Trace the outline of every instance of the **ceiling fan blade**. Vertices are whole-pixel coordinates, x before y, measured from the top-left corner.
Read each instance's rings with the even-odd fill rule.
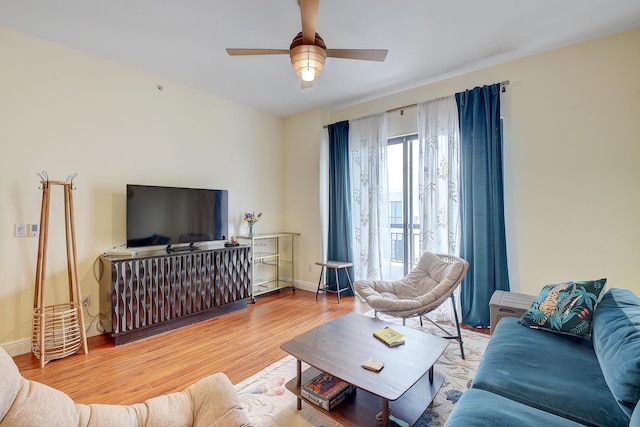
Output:
[[[301,89],[308,89],[313,87],[313,81],[306,81],[301,79]]]
[[[255,49],[233,48],[227,48],[226,51],[230,56],[245,55],[261,55],[282,54],[289,54],[290,51],[287,49]]]
[[[305,45],[314,45],[315,41],[316,28],[319,4],[319,0],[299,0],[301,12],[303,43]]]
[[[383,62],[386,58],[388,50],[384,49],[326,49],[327,55],[329,57],[351,59],[374,61]]]

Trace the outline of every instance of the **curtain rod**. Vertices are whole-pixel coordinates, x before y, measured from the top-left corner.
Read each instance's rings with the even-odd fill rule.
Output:
[[[392,113],[394,112],[417,107],[417,103],[412,103],[414,104],[404,105],[406,106],[397,107],[392,109],[386,110],[386,113]],[[509,79],[505,81],[499,83],[501,87],[508,86],[510,83]]]
[[[392,113],[394,112],[417,107],[417,103],[412,103],[414,104],[411,104],[386,110],[386,113]],[[499,83],[502,88],[506,86],[510,85],[510,81],[506,80]],[[325,125],[324,124],[323,128],[327,129],[328,125]],[[501,90],[504,91],[504,89]]]

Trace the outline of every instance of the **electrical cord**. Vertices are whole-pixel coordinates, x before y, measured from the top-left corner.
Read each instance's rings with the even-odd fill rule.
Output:
[[[100,321],[103,319],[107,321],[110,319],[107,314],[99,312],[95,315],[91,313],[88,306],[84,306],[86,313],[90,320],[89,324],[85,326],[86,331],[87,333],[95,322],[96,329],[100,332],[105,332]],[[97,256],[94,261],[92,270],[94,278],[99,284],[101,280],[104,273],[104,269],[100,260],[100,256]],[[102,256],[106,256],[110,253],[114,253],[118,248],[125,247],[127,245],[125,244],[114,246],[107,251],[103,252]]]

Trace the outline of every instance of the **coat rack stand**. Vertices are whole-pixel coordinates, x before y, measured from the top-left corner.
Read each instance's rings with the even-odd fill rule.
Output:
[[[49,181],[47,174],[43,172],[39,175],[43,189],[39,240],[35,284],[33,318],[32,352],[40,361],[41,369],[49,361],[75,354],[82,346],[84,354],[88,354],[85,326],[81,301],[81,292],[78,278],[72,192],[73,188],[73,180],[77,174],[68,177],[66,181]],[[44,304],[47,250],[49,225],[50,195],[51,187],[55,185],[63,186],[64,192],[65,220],[69,302],[46,306]]]

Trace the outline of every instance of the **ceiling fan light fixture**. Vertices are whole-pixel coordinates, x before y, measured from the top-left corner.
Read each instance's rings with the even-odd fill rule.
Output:
[[[321,72],[326,59],[326,51],[322,47],[313,45],[300,45],[291,49],[290,54],[291,62],[297,75],[304,81],[313,81]]]
[[[300,76],[302,80],[307,81],[312,81],[316,78],[315,69],[310,66],[306,66],[308,67],[303,67],[301,70]]]

